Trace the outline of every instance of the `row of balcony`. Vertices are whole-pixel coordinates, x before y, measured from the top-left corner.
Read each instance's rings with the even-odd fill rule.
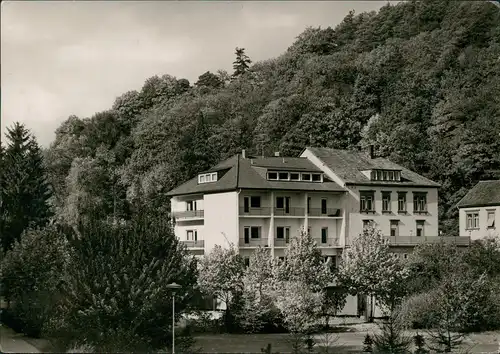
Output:
[[[313,217],[341,217],[341,210],[334,208],[309,208],[307,215]],[[288,208],[274,208],[274,216],[306,216],[306,209],[302,207],[290,207]],[[271,207],[251,208],[247,208],[241,207],[239,211],[240,215],[259,216],[271,216]],[[204,210],[191,210],[189,211],[178,211],[172,213],[177,218],[204,218]]]
[[[465,246],[470,244],[470,237],[466,236],[456,237],[426,236],[385,236],[386,240],[388,240],[390,245],[397,246],[414,246],[427,243],[433,243],[448,242],[453,244]],[[250,239],[240,238],[240,247],[244,248],[247,247],[256,247],[260,246],[265,247],[269,245],[268,238],[248,238]],[[324,238],[318,237],[320,238],[313,238],[319,247],[332,247],[339,246],[339,239],[330,237]],[[189,241],[180,241],[188,248],[204,248],[204,240],[191,240]],[[289,244],[290,240],[289,238],[274,238],[274,247],[285,247]]]

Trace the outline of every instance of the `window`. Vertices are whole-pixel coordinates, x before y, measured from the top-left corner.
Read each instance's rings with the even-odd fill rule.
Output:
[[[370,226],[373,222],[373,220],[363,220],[363,229],[364,229]]]
[[[391,192],[382,192],[382,211],[385,212],[390,212],[391,210]]]
[[[423,213],[427,211],[426,193],[417,192],[413,192],[413,203],[414,213]]]
[[[268,179],[271,180],[277,180],[278,178],[278,173],[276,172],[268,172]]]
[[[279,172],[278,174],[279,180],[289,180],[289,173],[287,172]]]
[[[187,230],[187,240],[190,241],[197,241],[197,230]]]
[[[398,213],[406,213],[406,192],[398,192]]]
[[[310,213],[310,209],[311,197],[308,197],[307,202],[307,211],[308,215]]]
[[[277,227],[277,230],[276,235],[277,239],[285,239],[285,240],[288,244],[290,237],[290,227]]]
[[[284,197],[277,197],[276,200],[276,208],[281,209],[285,208],[284,207]]]
[[[416,236],[420,237],[424,236],[424,221],[422,220],[417,220],[416,223]]]
[[[213,182],[217,181],[217,172],[212,172],[214,173],[207,173],[198,175],[198,183],[204,183]]]
[[[388,172],[389,178],[389,180],[393,181],[394,179],[394,171],[390,171]]]
[[[248,227],[244,227],[244,241],[245,243],[249,243],[250,242],[250,238],[255,239],[260,237],[261,232],[260,227],[256,226],[246,226]]]
[[[309,173],[302,173],[301,176],[302,177],[301,180],[304,181],[311,181],[311,174]]]
[[[390,223],[390,236],[394,237],[399,236],[399,220],[391,220]]]
[[[370,173],[370,179],[372,180],[376,180],[377,178],[377,176],[376,171],[372,170]]]
[[[378,170],[376,172],[376,177],[377,175],[376,179],[378,180],[382,180],[382,171]]]
[[[250,263],[250,258],[248,257],[244,257],[244,263],[245,267],[249,267]]]
[[[386,181],[387,179],[388,181],[388,171],[382,171],[383,173],[382,180]]]
[[[327,227],[323,227],[321,230],[321,242],[323,243],[327,243],[328,233],[328,229]]]
[[[259,196],[251,196],[250,199],[250,207],[253,208],[260,208],[261,206],[261,197]]]
[[[327,214],[327,199],[323,199],[325,198],[321,199],[321,214]]]
[[[466,228],[469,229],[479,229],[479,212],[469,212],[471,213],[467,213],[466,223],[467,222]]]
[[[396,181],[400,181],[401,179],[401,173],[400,171],[396,171],[395,170],[394,175]]]
[[[374,192],[372,191],[364,191],[360,192],[360,211],[363,212],[373,212],[374,210]]]
[[[321,182],[321,174],[312,174],[312,181],[315,182]]]
[[[189,211],[193,211],[197,210],[197,208],[196,201],[194,200],[190,201],[187,201],[186,204],[186,210]]]
[[[250,242],[250,227],[245,227],[244,230],[244,243],[247,244]]]
[[[487,213],[487,228],[490,229],[494,229],[495,227],[495,210],[488,210]]]
[[[277,197],[276,200],[276,209],[284,209],[284,213],[287,214],[290,212],[290,197]]]
[[[299,181],[300,179],[300,174],[298,173],[290,173],[290,180],[295,181]]]

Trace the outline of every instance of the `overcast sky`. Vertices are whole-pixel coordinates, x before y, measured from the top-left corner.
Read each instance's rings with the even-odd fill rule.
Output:
[[[169,74],[178,78],[187,78],[192,84],[204,71],[231,70],[235,46],[243,47],[254,62],[274,57],[282,53],[307,26],[335,27],[352,8],[358,13],[378,9],[388,1],[258,2],[160,2],[110,2],[84,1],[80,2],[2,1],[1,6],[1,120],[2,138],[6,127],[17,121],[25,123],[44,147],[49,145],[59,124],[72,114],[82,117],[110,108],[116,97],[132,89],[140,90],[146,78],[155,75]]]

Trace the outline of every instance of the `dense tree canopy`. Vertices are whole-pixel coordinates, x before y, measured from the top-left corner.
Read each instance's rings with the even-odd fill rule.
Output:
[[[365,144],[375,144],[377,155],[387,157],[441,184],[440,195],[440,219],[442,231],[456,233],[458,216],[454,205],[478,180],[493,177],[500,168],[500,10],[489,2],[456,2],[449,0],[423,0],[383,6],[379,12],[355,14],[351,11],[336,28],[307,28],[285,53],[276,58],[252,64],[242,50],[237,55],[233,78],[223,71],[213,74],[204,70],[193,87],[187,80],[165,75],[148,78],[140,90],[126,92],[113,103],[111,111],[99,113],[89,119],[70,117],[57,131],[55,140],[47,154],[49,171],[61,213],[68,210],[80,194],[91,200],[98,200],[108,214],[126,216],[127,210],[146,205],[162,213],[168,212],[168,204],[165,192],[211,165],[245,148],[255,152],[269,154],[278,149],[284,154],[296,154],[306,145],[354,149]],[[102,154],[115,156],[113,161],[102,159]],[[115,192],[99,193],[111,187],[115,186]]]

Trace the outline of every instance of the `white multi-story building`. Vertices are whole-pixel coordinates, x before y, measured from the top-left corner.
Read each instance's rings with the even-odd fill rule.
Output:
[[[210,251],[214,246],[234,244],[247,263],[254,249],[259,246],[268,247],[274,257],[282,257],[291,236],[296,235],[301,228],[309,231],[326,258],[330,258],[333,264],[338,264],[338,258],[354,237],[362,232],[363,226],[372,222],[385,234],[394,250],[405,257],[415,245],[426,242],[436,242],[443,238],[438,236],[438,184],[386,159],[376,158],[370,153],[322,148],[307,148],[297,157],[247,157],[244,152],[232,157],[179,186],[168,193],[171,197],[171,211],[175,221],[175,234],[196,254],[201,255]],[[454,242],[469,243],[469,237],[453,238]],[[357,312],[354,308],[346,312]]]
[[[471,240],[477,240],[485,237],[498,236],[500,235],[498,228],[500,224],[500,180],[491,180],[487,181],[481,181],[477,184],[461,199],[457,205],[459,209],[459,236],[469,236]]]

